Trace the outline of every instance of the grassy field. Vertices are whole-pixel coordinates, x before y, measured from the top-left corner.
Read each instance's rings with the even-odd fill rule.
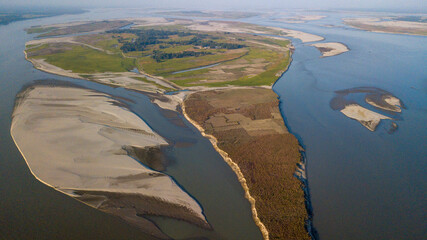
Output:
[[[45,33],[53,30],[57,28],[53,27],[32,27],[27,29],[26,28],[26,32],[29,34],[40,33]]]
[[[288,67],[290,61],[289,40],[257,36],[247,34],[195,32],[183,30],[184,26],[151,27],[153,30],[114,31],[107,33],[92,34],[75,37],[73,40],[105,50],[99,51],[83,46],[74,45],[70,49],[70,45],[55,46],[35,46],[28,50],[31,57],[44,58],[49,63],[64,69],[79,73],[125,72],[137,66],[140,71],[156,76],[160,76],[183,87],[200,86],[206,86],[215,87],[232,85],[237,86],[251,86],[272,85]],[[148,43],[140,49],[122,51],[124,44],[140,44],[138,38],[147,33],[154,34],[155,40],[146,36],[140,40]],[[93,23],[78,25],[67,30],[72,31],[93,29],[95,27],[108,27],[106,22]],[[204,53],[199,56],[170,57],[160,60],[153,57],[158,52],[165,54],[173,54],[178,55],[184,53]],[[215,65],[208,68],[178,73],[177,72],[206,66]],[[241,46],[225,48],[223,44],[233,44]],[[124,23],[118,20],[113,25],[119,25]],[[200,40],[191,42],[195,37]],[[38,51],[44,53],[36,56]],[[206,43],[210,46],[201,46]],[[160,33],[162,37],[155,36]]]
[[[290,51],[278,52],[273,50],[260,47],[251,47],[247,53],[238,60],[229,61],[210,69],[203,69],[165,76],[178,85],[186,87],[197,85],[216,87],[231,85],[238,86],[251,86],[272,85],[280,76],[282,72],[286,70],[290,62]],[[213,81],[216,79],[220,79],[217,69],[226,69],[227,78],[223,81]],[[257,67],[261,69],[254,75],[254,71],[244,71],[253,67]],[[239,64],[242,60],[246,62],[243,64]],[[200,82],[203,78],[207,82]],[[265,63],[262,67],[260,62]],[[212,81],[208,82],[210,78]]]
[[[149,57],[146,57],[139,59],[139,66],[146,72],[154,75],[167,76],[171,76],[167,74],[175,72],[199,67],[209,65],[234,59],[244,56],[248,51],[243,49],[239,49],[237,50],[231,50],[227,52],[223,53],[217,52],[217,54],[201,56],[202,57],[189,57],[177,59],[172,59],[161,62],[157,62],[153,59]]]
[[[62,52],[36,56],[35,58],[42,59],[51,64],[66,70],[70,70],[76,73],[91,73],[114,72],[125,72],[135,68],[134,59],[125,58],[120,54],[110,54],[87,47],[71,44],[69,44],[70,50],[64,51]],[[43,45],[39,48],[43,49]]]

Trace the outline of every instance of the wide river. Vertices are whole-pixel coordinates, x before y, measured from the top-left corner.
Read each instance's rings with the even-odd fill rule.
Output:
[[[374,33],[347,28],[341,24],[341,14],[327,13],[328,17],[319,21],[292,25],[271,21],[271,17],[254,17],[244,21],[266,25],[287,27],[323,36],[326,40],[345,43],[352,51],[335,57],[321,58],[318,50],[297,40],[292,41],[296,48],[290,68],[274,86],[281,99],[281,108],[289,128],[300,140],[306,150],[309,184],[314,215],[314,225],[320,239],[425,239],[427,226],[425,215],[426,211],[427,124],[427,37]],[[78,15],[71,15],[17,22],[0,27],[0,141],[0,239],[150,239],[146,235],[117,218],[88,207],[38,182],[31,174],[10,136],[11,115],[16,94],[26,85],[38,80],[53,79],[68,81],[117,96],[128,98],[131,109],[142,118],[156,131],[171,142],[184,143],[164,150],[171,162],[166,171],[190,194],[200,202],[209,221],[215,227],[215,232],[206,232],[188,224],[172,220],[153,218],[169,234],[177,239],[204,237],[211,239],[261,239],[261,235],[252,220],[248,203],[234,174],[206,140],[189,123],[182,119],[186,126],[179,126],[170,121],[143,95],[122,89],[114,89],[94,83],[51,75],[34,69],[23,57],[24,43],[34,37],[23,32],[24,28],[35,25],[72,21],[145,16],[140,10],[108,10],[104,9]],[[359,123],[330,108],[328,103],[335,95],[334,91],[365,86],[381,88],[392,93],[403,101],[406,107],[396,123],[400,126],[396,132],[389,134],[384,124],[380,124],[376,132],[370,132]],[[324,27],[325,23],[335,27]]]

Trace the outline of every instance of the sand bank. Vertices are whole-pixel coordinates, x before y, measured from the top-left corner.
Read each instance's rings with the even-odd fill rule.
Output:
[[[403,110],[401,109],[402,105],[400,99],[390,95],[382,95],[379,100],[379,101],[374,97],[376,96],[367,96],[365,99],[366,102],[371,105],[378,108],[389,111],[398,112],[400,113]]]
[[[382,119],[391,119],[391,118],[367,109],[357,104],[352,104],[345,106],[345,108],[341,110],[342,113],[348,117],[352,119],[354,119],[360,122],[360,123],[371,131],[375,131],[376,128]]]
[[[314,42],[324,40],[324,38],[320,36],[312,34],[299,31],[295,30],[286,29],[277,27],[268,27],[268,28],[273,30],[278,31],[286,36],[299,39],[304,43],[309,42]]]
[[[304,23],[308,21],[313,21],[322,19],[326,17],[327,16],[319,15],[298,15],[296,16],[292,16],[275,19],[275,21],[277,21],[289,23]]]
[[[311,44],[311,46],[313,46],[317,48],[322,54],[322,57],[326,57],[338,55],[343,53],[349,51],[348,47],[345,45],[341,43],[335,42],[331,42],[327,43],[321,43]]]
[[[155,148],[168,143],[137,116],[125,108],[123,104],[105,94],[82,88],[70,87],[32,86],[18,95],[12,121],[11,134],[34,176],[43,183],[100,210],[117,215],[159,238],[168,239],[154,224],[139,216],[150,215],[157,215],[184,220],[209,229],[201,208],[197,202],[186,193],[167,175],[147,168],[129,155],[127,148],[131,147],[143,150],[149,147]]]
[[[393,33],[403,34],[418,35],[427,35],[427,23],[423,22],[403,21],[395,20],[392,18],[347,18],[343,19],[344,23],[355,28],[374,32]]]

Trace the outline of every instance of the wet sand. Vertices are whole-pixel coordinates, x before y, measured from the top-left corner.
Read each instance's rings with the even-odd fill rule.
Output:
[[[13,115],[11,134],[32,173],[38,180],[55,189],[98,209],[118,216],[139,227],[144,231],[162,239],[169,239],[154,224],[142,217],[149,215],[158,215],[183,220],[205,228],[210,228],[198,203],[184,191],[167,175],[150,169],[144,166],[127,151],[129,147],[139,149],[139,153],[167,145],[166,141],[156,133],[136,115],[126,109],[125,105],[105,94],[83,88],[58,86],[35,85],[24,90],[18,95]]]

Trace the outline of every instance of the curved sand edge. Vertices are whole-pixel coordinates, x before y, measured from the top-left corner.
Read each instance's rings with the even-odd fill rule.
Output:
[[[358,121],[364,126],[371,131],[375,131],[376,128],[382,119],[393,119],[391,118],[383,115],[370,110],[363,107],[357,104],[348,104],[350,105],[346,105],[344,109],[340,110],[344,115],[350,118]]]
[[[168,238],[153,224],[136,214],[154,214],[184,220],[205,228],[210,228],[198,203],[185,192],[167,175],[148,169],[126,154],[122,147],[127,145],[139,147],[167,144],[164,140],[149,128],[142,120],[105,94],[83,88],[40,86],[27,89],[19,94],[15,106],[10,131],[13,140],[24,159],[31,173],[38,181],[87,205],[122,218],[163,239]]]
[[[267,229],[260,219],[259,219],[256,207],[256,200],[251,196],[248,185],[247,186],[246,180],[238,165],[228,156],[228,154],[217,146],[217,139],[212,135],[206,134],[204,129],[197,123],[189,117],[185,110],[185,104],[183,101],[181,104],[182,112],[185,118],[194,126],[195,126],[204,137],[208,138],[215,150],[221,155],[224,160],[231,168],[236,175],[245,193],[245,196],[248,200],[250,202],[253,219],[255,223],[261,231],[264,240],[269,240],[269,233]]]
[[[322,57],[326,57],[335,56],[346,52],[350,50],[349,49],[345,44],[337,42],[330,42],[326,43],[317,43],[309,45],[317,48],[322,54],[321,58]]]

